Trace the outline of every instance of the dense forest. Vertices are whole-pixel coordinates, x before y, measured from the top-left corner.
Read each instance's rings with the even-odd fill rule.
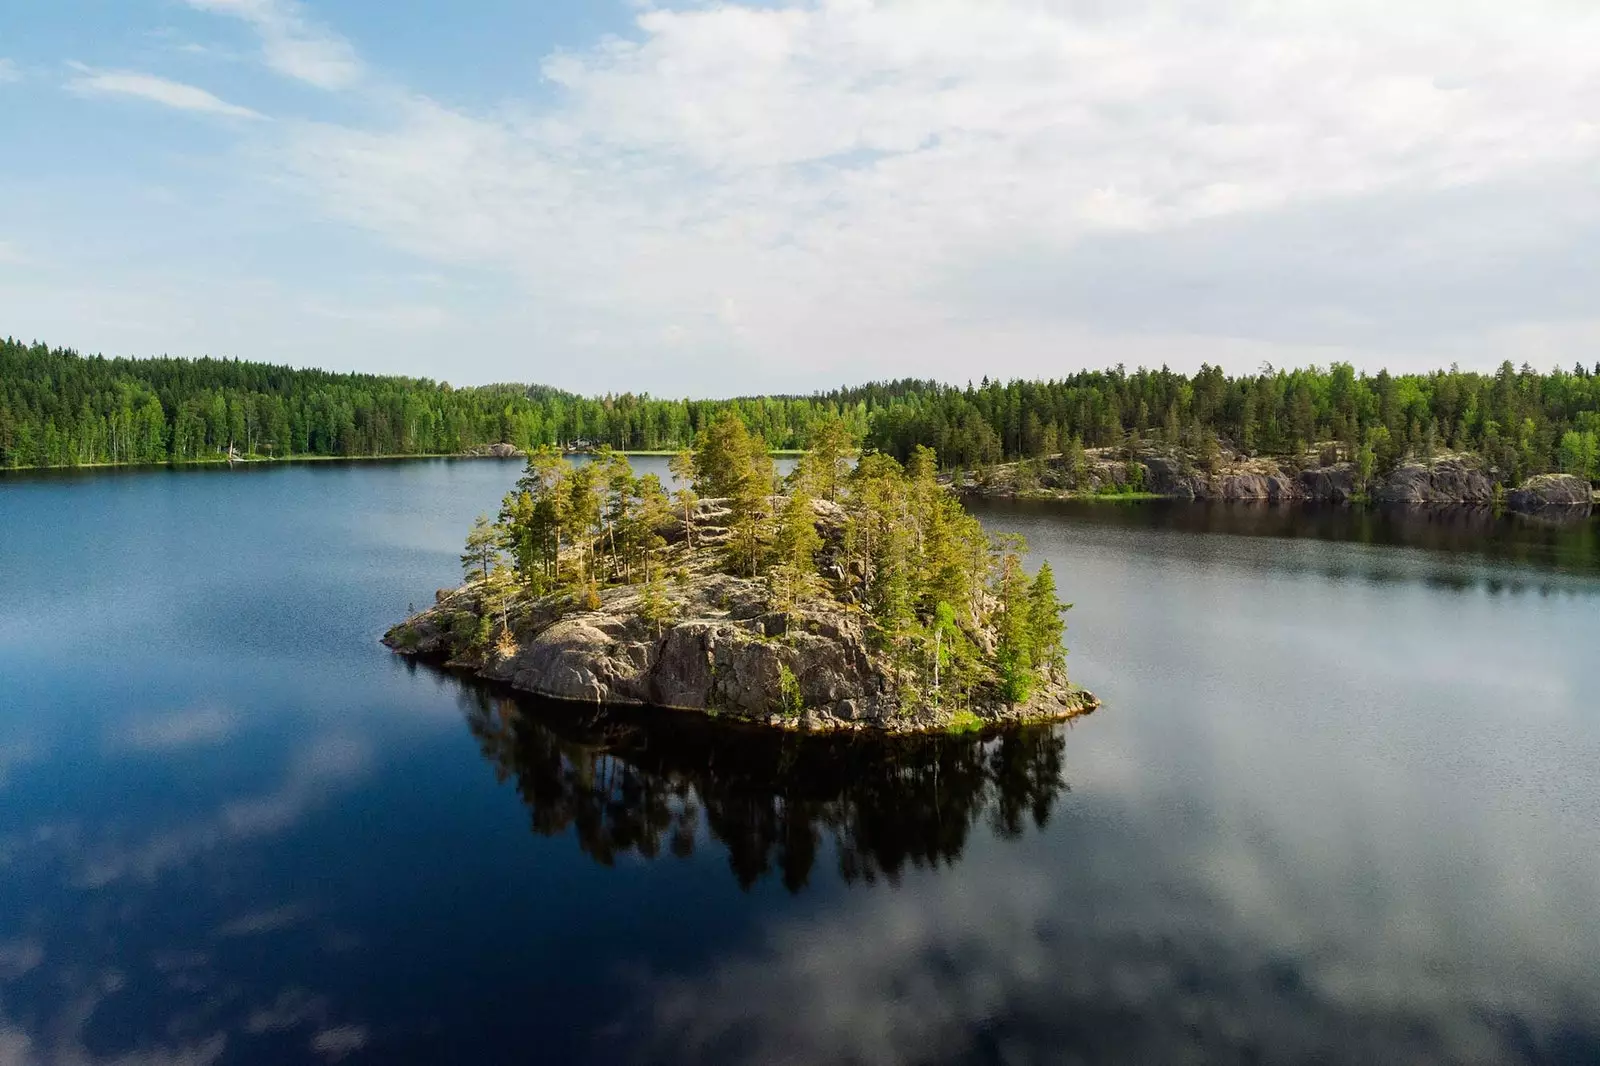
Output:
[[[876,402],[868,445],[903,458],[919,444],[935,448],[947,464],[967,466],[1057,454],[1075,443],[1090,447],[1119,446],[1139,439],[1201,450],[1220,438],[1245,455],[1291,456],[1331,448],[1347,459],[1369,446],[1383,470],[1409,454],[1426,460],[1447,449],[1482,456],[1500,481],[1513,485],[1534,474],[1561,471],[1594,479],[1600,475],[1600,365],[1541,373],[1505,363],[1492,375],[1453,369],[1418,375],[1359,374],[1347,364],[1287,371],[1265,368],[1254,376],[1228,377],[1218,368],[1206,367],[1192,377],[1162,370],[1082,372],[1057,381],[988,382],[966,389],[906,383],[867,397]]]
[[[502,441],[523,447],[607,445],[621,450],[675,450],[685,446],[722,411],[731,410],[773,448],[804,448],[817,426],[837,416],[870,447],[906,460],[918,444],[934,448],[945,463],[969,467],[1060,452],[1074,443],[1101,448],[1141,440],[1200,448],[1218,439],[1247,454],[1295,455],[1329,445],[1349,456],[1368,446],[1382,468],[1408,454],[1425,458],[1446,450],[1477,453],[1508,485],[1553,470],[1600,477],[1600,365],[1544,373],[1507,363],[1491,374],[1452,369],[1425,374],[1360,374],[1347,364],[1230,377],[1210,366],[1191,376],[1160,370],[1082,372],[1051,381],[984,381],[959,387],[909,379],[805,396],[683,401],[628,394],[586,398],[540,386],[505,385],[459,388],[423,379],[324,372],[217,359],[109,359],[7,340],[0,343],[0,467],[180,462],[226,457],[356,456],[458,453]]]
[[[625,450],[675,450],[688,444],[721,410],[735,410],[750,428],[777,449],[801,448],[822,416],[841,415],[859,436],[867,431],[865,407],[841,394],[833,399],[768,397],[716,401],[662,400],[628,394],[589,399],[541,386],[505,385],[460,388],[424,379],[327,372],[220,359],[113,359],[0,340],[0,468],[204,461],[236,456],[258,458],[455,454],[505,441],[529,450],[540,445],[606,445]]]

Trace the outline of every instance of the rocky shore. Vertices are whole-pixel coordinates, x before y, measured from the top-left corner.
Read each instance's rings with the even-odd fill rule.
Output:
[[[482,580],[437,593],[437,603],[387,632],[382,642],[401,655],[446,666],[540,697],[590,704],[638,706],[704,714],[791,731],[870,730],[893,733],[978,730],[1007,725],[1067,719],[1096,709],[1099,700],[1061,678],[1044,679],[1022,705],[976,699],[964,707],[917,690],[916,681],[876,645],[862,610],[824,595],[790,611],[774,611],[766,582],[721,573],[716,561],[721,501],[702,501],[696,519],[696,549],[677,544],[681,565],[668,585],[671,618],[653,622],[644,584],[615,586],[600,592],[598,608],[578,610],[567,593],[519,604],[509,611],[509,639],[484,641],[481,634],[501,617],[490,605],[491,584]],[[825,530],[828,504],[818,502]],[[981,641],[994,641],[992,632],[973,634]]]
[[[1083,463],[1070,466],[1061,455],[1028,463],[1001,464],[978,477],[964,476],[956,487],[963,494],[981,497],[1064,498],[1123,494],[1134,492],[1177,499],[1220,500],[1351,502],[1360,496],[1357,470],[1351,462],[1322,463],[1311,457],[1301,462],[1223,453],[1208,463],[1180,449],[1140,449],[1130,459],[1124,450],[1099,449],[1086,452]],[[1588,513],[1595,499],[1589,483],[1569,474],[1547,474],[1531,478],[1518,488],[1501,493],[1476,456],[1446,455],[1429,462],[1405,461],[1384,475],[1375,475],[1365,497],[1376,504],[1497,506],[1529,514],[1556,508]]]

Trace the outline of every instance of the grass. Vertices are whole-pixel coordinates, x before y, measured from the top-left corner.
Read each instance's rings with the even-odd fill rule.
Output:
[[[955,735],[963,735],[978,732],[983,728],[983,722],[977,715],[970,711],[959,711],[954,713],[946,727],[946,732]]]

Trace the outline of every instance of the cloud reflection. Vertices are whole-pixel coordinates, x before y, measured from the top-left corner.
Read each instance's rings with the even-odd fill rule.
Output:
[[[160,714],[134,715],[118,722],[107,734],[107,747],[114,751],[125,751],[143,754],[167,754],[192,748],[219,744],[230,738],[239,726],[238,716],[222,709],[208,706]]]
[[[655,975],[640,982],[641,1010],[618,1027],[639,1037],[634,1057],[652,1062],[881,1063],[937,1061],[1300,1062],[1500,1063],[1592,1060],[1600,1045],[1600,993],[1577,972],[1519,953],[1467,959],[1452,955],[1444,929],[1433,943],[1388,952],[1381,934],[1355,941],[1370,952],[1354,959],[1302,898],[1295,936],[1273,923],[1293,909],[1237,910],[1238,898],[1199,878],[1174,878],[1154,840],[1127,839],[1112,847],[1103,839],[1048,870],[999,852],[963,867],[961,877],[923,877],[907,892],[851,897],[850,906],[820,919],[789,920],[768,931],[758,944],[695,975]],[[1540,969],[1555,970],[1555,982],[1520,980]]]

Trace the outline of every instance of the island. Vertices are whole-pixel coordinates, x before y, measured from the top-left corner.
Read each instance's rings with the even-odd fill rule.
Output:
[[[588,704],[649,707],[790,730],[871,730],[891,733],[968,732],[1079,716],[1098,707],[1097,698],[1067,680],[1062,604],[1048,563],[1027,575],[1020,537],[991,537],[937,479],[935,453],[919,447],[904,464],[877,452],[857,457],[848,428],[838,419],[822,423],[790,476],[779,478],[765,443],[735,413],[723,412],[672,462],[673,491],[655,475],[636,476],[625,455],[605,452],[577,466],[553,448],[536,449],[496,520],[481,515],[466,541],[464,585],[438,592],[435,604],[389,630],[383,642],[402,655],[437,662],[536,696]]]

